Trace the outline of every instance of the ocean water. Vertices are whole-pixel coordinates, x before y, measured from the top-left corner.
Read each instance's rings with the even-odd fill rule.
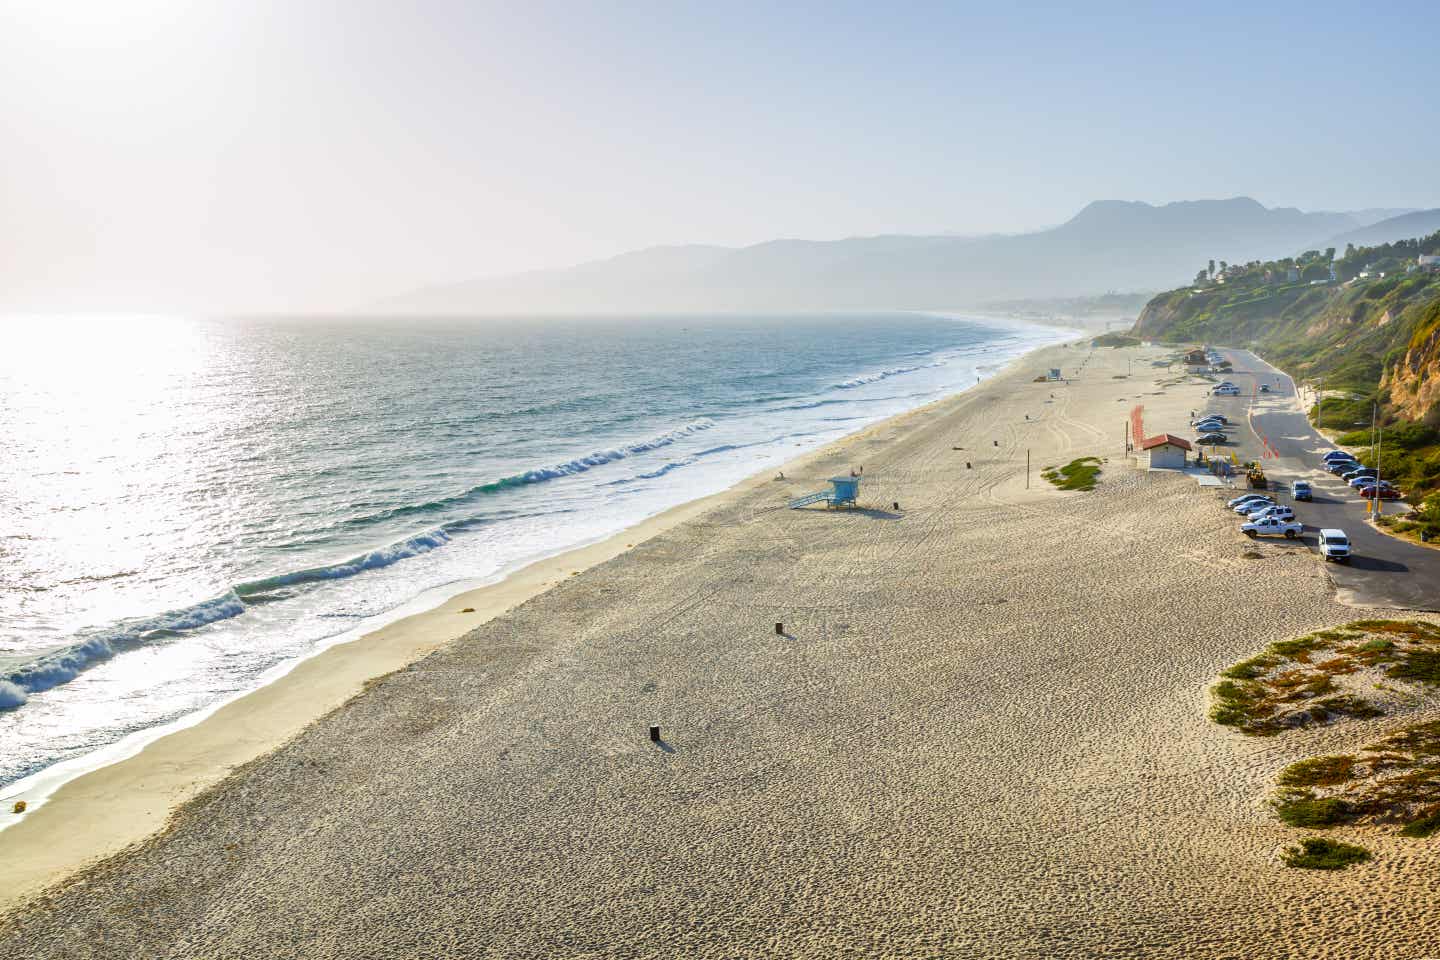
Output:
[[[879,315],[449,321],[119,319],[15,324],[0,364],[0,787],[253,688],[265,672],[442,585],[497,580],[521,564],[602,538],[671,506],[706,495],[869,423],[966,387],[1028,349],[1067,338],[1067,330],[910,314]]]

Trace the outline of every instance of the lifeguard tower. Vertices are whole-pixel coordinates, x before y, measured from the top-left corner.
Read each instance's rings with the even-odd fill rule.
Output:
[[[826,508],[855,508],[861,479],[855,476],[829,478],[832,489],[809,494],[788,502],[789,509],[800,509],[818,503],[824,502]]]

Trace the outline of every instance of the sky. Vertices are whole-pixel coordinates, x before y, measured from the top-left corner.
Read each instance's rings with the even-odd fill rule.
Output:
[[[779,237],[826,239],[873,234],[1020,232],[1062,222],[1093,199],[1173,200],[1238,196],[1309,210],[1439,206],[1440,7],[1400,2],[1372,15],[1363,5],[849,4],[299,0],[0,0],[0,312],[336,312],[432,284],[569,264],[663,243],[749,244]]]

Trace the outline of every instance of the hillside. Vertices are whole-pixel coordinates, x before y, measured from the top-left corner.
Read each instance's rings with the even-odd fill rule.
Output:
[[[917,309],[971,306],[993,300],[1087,295],[1112,290],[1154,290],[1219,248],[1251,258],[1297,250],[1316,239],[1360,227],[1364,219],[1341,213],[1307,213],[1291,208],[1268,209],[1248,197],[1152,205],[1138,202],[1106,201],[1092,203],[1059,227],[1033,233],[976,237],[936,236],[885,236],[828,241],[778,240],[742,248],[704,246],[655,248],[565,269],[459,283],[406,294],[372,306],[373,311],[395,313],[441,313],[814,310],[821,309]]]
[[[1408,212],[1403,215],[1388,218],[1333,237],[1327,244],[1342,247],[1348,244],[1359,246],[1374,246],[1393,242],[1398,240],[1426,236],[1440,230],[1440,208]]]
[[[1214,272],[1200,270],[1194,284],[1156,296],[1143,309],[1131,334],[1163,342],[1205,342],[1253,348],[1299,381],[1323,382],[1325,426],[1360,428],[1339,440],[1354,447],[1368,445],[1371,408],[1377,403],[1390,440],[1385,450],[1385,472],[1415,493],[1440,490],[1440,292],[1440,270],[1418,266],[1419,255],[1440,253],[1439,231],[1424,238],[1368,247],[1351,247],[1337,257],[1334,250],[1311,251],[1295,259],[1249,263]],[[1440,535],[1440,496],[1431,496],[1424,509]]]
[[[1202,269],[1195,284],[1155,296],[1142,310],[1133,331],[1137,335],[1161,341],[1202,341],[1253,346],[1299,379],[1316,379],[1324,375],[1335,388],[1374,391],[1386,376],[1399,377],[1399,365],[1424,362],[1423,343],[1411,351],[1411,337],[1423,328],[1430,308],[1440,293],[1440,276],[1430,270],[1413,270],[1418,255],[1440,253],[1440,232],[1423,239],[1371,247],[1354,247],[1339,255],[1311,251],[1298,258],[1222,266],[1211,279]],[[1431,413],[1408,404],[1404,409],[1417,420]]]

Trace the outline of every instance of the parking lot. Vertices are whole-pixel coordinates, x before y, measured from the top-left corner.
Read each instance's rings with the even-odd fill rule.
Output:
[[[1239,396],[1211,396],[1197,413],[1220,413],[1229,419],[1229,444],[1212,450],[1219,456],[1233,451],[1241,461],[1259,460],[1271,484],[1271,493],[1279,503],[1291,505],[1305,528],[1298,541],[1315,552],[1320,528],[1339,528],[1349,534],[1353,555],[1349,564],[1325,564],[1343,599],[1359,604],[1427,610],[1440,610],[1440,551],[1410,543],[1379,532],[1366,521],[1365,500],[1338,478],[1324,471],[1320,457],[1334,447],[1313,428],[1296,401],[1294,385],[1288,376],[1247,351],[1222,349],[1221,353],[1235,368],[1221,377],[1239,387]],[[1288,490],[1291,480],[1308,479],[1315,495],[1312,502],[1294,503]],[[1383,504],[1387,512],[1399,512],[1407,508],[1393,501]],[[1243,473],[1234,492],[1243,493]],[[1259,393],[1262,384],[1270,388],[1269,393]]]

